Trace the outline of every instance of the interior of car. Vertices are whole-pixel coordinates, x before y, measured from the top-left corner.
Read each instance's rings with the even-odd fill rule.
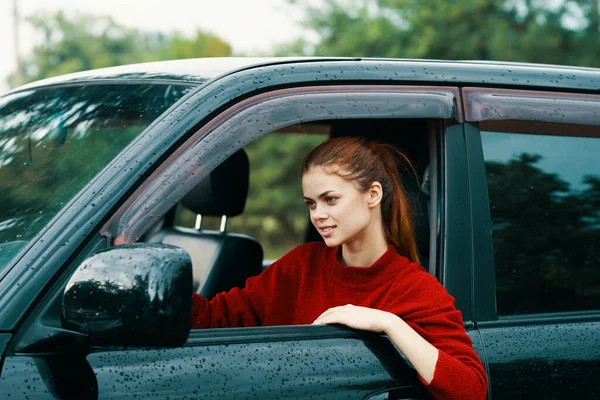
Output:
[[[193,266],[194,290],[206,298],[211,298],[218,293],[236,287],[243,287],[246,278],[256,275],[291,248],[306,242],[323,240],[310,221],[307,209],[299,211],[299,223],[295,224],[295,233],[273,231],[273,236],[289,235],[287,246],[276,254],[269,250],[269,238],[261,240],[255,236],[264,236],[267,229],[253,227],[235,222],[252,217],[251,201],[254,193],[275,190],[273,186],[264,187],[263,182],[251,173],[267,157],[287,157],[272,150],[270,154],[259,154],[249,158],[251,143],[230,156],[181,199],[140,241],[167,244],[183,248],[190,254]],[[436,121],[421,119],[347,119],[343,120],[317,121],[287,127],[268,134],[275,146],[283,141],[284,136],[294,135],[313,139],[310,147],[305,146],[292,167],[298,172],[284,182],[275,179],[275,183],[291,185],[299,192],[297,202],[302,206],[300,175],[300,163],[305,154],[317,143],[327,138],[346,136],[362,136],[368,139],[392,144],[403,152],[413,164],[417,177],[409,170],[401,171],[404,187],[410,199],[414,212],[415,232],[421,263],[425,268],[429,268],[430,248],[430,221],[431,149],[430,142],[435,139]],[[269,206],[270,212],[286,215],[285,203],[279,204],[275,198]],[[260,213],[259,220],[267,220],[270,216]]]

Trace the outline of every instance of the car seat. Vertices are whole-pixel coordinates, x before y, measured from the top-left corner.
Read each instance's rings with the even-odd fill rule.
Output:
[[[192,260],[194,287],[194,291],[209,299],[219,292],[226,291],[234,287],[243,287],[247,278],[260,273],[262,269],[263,249],[255,239],[246,235],[226,232],[226,218],[242,214],[245,206],[249,183],[249,163],[247,155],[243,150],[239,150],[217,167],[184,197],[179,204],[202,217],[222,217],[221,230],[204,230],[198,225],[197,229],[177,227],[162,229],[147,241],[173,245],[183,248],[190,254]]]

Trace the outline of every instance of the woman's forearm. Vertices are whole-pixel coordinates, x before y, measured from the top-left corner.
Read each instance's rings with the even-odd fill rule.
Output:
[[[429,384],[433,379],[439,353],[438,349],[432,345],[421,336],[405,322],[400,318],[393,314],[389,314],[390,317],[384,322],[383,331],[410,362],[424,381]]]

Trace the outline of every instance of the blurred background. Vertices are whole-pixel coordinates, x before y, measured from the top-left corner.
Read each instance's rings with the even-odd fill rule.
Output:
[[[3,53],[0,68],[0,92],[33,80],[75,71],[130,63],[179,58],[234,56],[306,55],[454,59],[473,59],[553,63],[596,67],[600,58],[599,9],[600,0],[263,0],[254,1],[234,0],[203,1],[193,0],[104,0],[96,2],[81,0],[0,0],[0,47]]]
[[[597,67],[600,60],[600,0],[259,0],[255,1],[233,0],[204,1],[196,0],[101,0],[96,2],[68,0],[0,0],[0,94],[27,82],[76,71],[141,62],[200,57],[313,55],[338,56],[517,61]],[[230,221],[230,230],[246,233],[258,239],[265,248],[266,258],[276,258],[301,242],[307,222],[307,213],[298,181],[300,162],[309,150],[327,137],[326,133],[310,132],[309,135],[268,135],[246,147],[251,162],[251,187],[245,214]],[[180,209],[178,215],[181,225],[194,226],[195,216]]]

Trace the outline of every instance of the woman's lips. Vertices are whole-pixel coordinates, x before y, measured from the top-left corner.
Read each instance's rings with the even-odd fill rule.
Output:
[[[319,231],[323,238],[327,238],[331,236],[333,233],[336,227],[337,226],[329,226],[327,227],[319,228]]]

